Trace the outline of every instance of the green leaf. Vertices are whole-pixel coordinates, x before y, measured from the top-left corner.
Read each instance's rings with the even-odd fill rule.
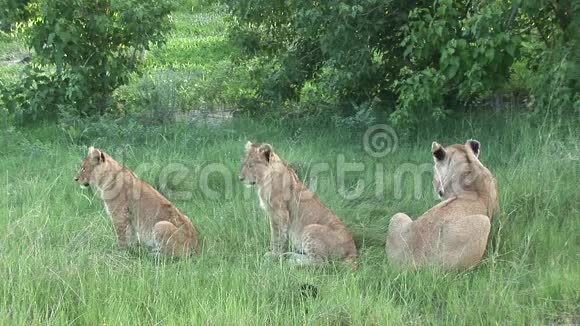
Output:
[[[446,75],[448,79],[451,79],[455,77],[460,67],[459,61],[458,58],[452,58],[450,61],[449,69],[447,71]]]
[[[506,45],[505,50],[511,57],[514,57],[515,55],[515,45],[512,43],[510,43]]]
[[[493,61],[494,57],[494,54],[495,52],[493,48],[489,48],[485,50],[485,56],[489,61]]]

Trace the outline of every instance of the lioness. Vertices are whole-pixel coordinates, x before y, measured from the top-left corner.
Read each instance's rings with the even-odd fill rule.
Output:
[[[299,179],[296,174],[273,150],[270,144],[253,144],[249,141],[245,147],[245,157],[243,161],[239,178],[244,184],[257,186],[260,203],[261,207],[269,214],[271,227],[271,251],[267,254],[275,260],[287,255],[295,263],[299,265],[311,265],[333,260],[343,261],[355,267],[356,249],[351,234],[335,214],[321,203],[318,199]],[[288,242],[292,243],[293,249],[298,252],[287,253]]]
[[[498,205],[496,178],[479,162],[480,143],[475,140],[468,140],[465,145],[458,144],[444,148],[436,142],[432,142],[432,153],[434,160],[433,186],[443,201],[428,211],[414,222],[406,214],[400,213],[393,216],[390,222],[387,237],[386,251],[390,260],[399,265],[415,266],[428,265],[440,266],[447,270],[464,269],[478,264],[485,250],[493,214]]]
[[[152,248],[154,254],[161,254],[178,257],[196,253],[198,246],[198,233],[188,218],[184,215],[169,201],[149,184],[141,180],[131,171],[117,162],[104,152],[90,146],[88,153],[81,166],[79,174],[75,179],[83,188],[91,187],[95,189],[104,202],[105,209],[111,217],[117,236],[119,248],[127,248],[142,245]]]

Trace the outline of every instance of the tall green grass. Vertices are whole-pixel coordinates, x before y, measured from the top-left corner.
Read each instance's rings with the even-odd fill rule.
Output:
[[[577,185],[580,153],[575,120],[536,125],[521,114],[507,113],[490,116],[468,114],[446,124],[426,126],[412,137],[399,138],[397,151],[378,159],[366,153],[360,132],[308,127],[298,128],[297,123],[260,122],[237,119],[217,127],[181,124],[154,127],[127,135],[106,135],[79,142],[54,126],[31,129],[4,129],[0,143],[0,274],[0,324],[306,324],[325,325],[348,324],[513,324],[578,323],[580,314],[579,237],[580,226]],[[386,260],[384,237],[390,216],[402,210],[415,218],[438,202],[433,198],[428,172],[417,200],[410,175],[403,184],[402,198],[395,198],[394,173],[400,165],[431,163],[430,145],[433,139],[445,144],[460,143],[472,137],[482,141],[481,161],[498,177],[501,211],[494,219],[489,245],[481,266],[463,273],[445,273],[437,270],[399,271]],[[321,174],[316,181],[317,195],[352,229],[359,251],[359,268],[354,271],[339,265],[320,268],[293,268],[285,263],[271,263],[263,257],[269,246],[269,228],[266,216],[259,207],[256,196],[237,182],[237,175],[246,140],[271,142],[279,154],[297,168],[299,175],[309,184],[311,168],[317,163],[328,163],[332,172],[341,154],[346,162],[362,162],[366,170],[349,176],[353,186],[358,178],[366,182],[362,197],[348,201],[337,191],[336,173]],[[156,262],[145,254],[133,254],[117,250],[113,229],[100,200],[90,191],[81,190],[73,181],[88,144],[100,147],[130,168],[140,170],[141,177],[163,191],[198,226],[205,246],[199,259]],[[208,186],[224,196],[208,197],[200,185],[204,168],[217,164],[230,179],[233,189],[226,195],[227,182],[216,173],[209,176]],[[188,171],[183,179],[161,176],[169,164]],[[381,196],[377,196],[375,168],[379,163],[385,170]]]

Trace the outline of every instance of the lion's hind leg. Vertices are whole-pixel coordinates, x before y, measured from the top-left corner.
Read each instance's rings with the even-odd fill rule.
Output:
[[[356,254],[356,250],[353,245],[350,236],[346,237],[343,229],[333,229],[329,226],[318,224],[310,224],[304,228],[297,248],[301,253],[292,254],[289,259],[300,266],[321,264],[330,261],[341,261],[348,260],[348,264],[353,264],[353,259]]]
[[[410,231],[409,228],[412,222],[411,218],[407,215],[403,213],[397,213],[391,218],[387,232],[386,243],[386,252],[389,260],[399,265],[407,264],[413,261],[412,256],[413,248],[408,235]]]
[[[443,232],[441,240],[442,242],[441,263],[445,269],[464,269],[472,267],[479,263],[485,251],[490,230],[490,218],[484,215],[478,214],[463,217],[447,224]]]
[[[192,244],[193,246],[194,239],[188,239],[184,230],[176,227],[175,225],[167,221],[161,221],[154,224],[153,232],[158,252],[166,256],[177,257],[186,256],[193,253]]]
[[[297,266],[304,266],[319,265],[323,263],[328,259],[327,246],[324,242],[323,234],[333,232],[326,226],[318,224],[312,224],[305,227],[297,240],[299,242],[294,245],[299,252],[287,253],[286,255],[290,263]]]

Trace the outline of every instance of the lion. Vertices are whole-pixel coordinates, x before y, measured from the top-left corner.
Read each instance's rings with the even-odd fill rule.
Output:
[[[480,144],[477,140],[468,140],[464,145],[458,144],[444,148],[436,142],[432,142],[432,153],[434,160],[433,187],[443,201],[429,210],[415,221],[402,212],[392,216],[387,233],[386,250],[389,260],[398,265],[416,267],[427,265],[441,267],[447,270],[460,270],[472,267],[479,263],[485,251],[493,214],[498,208],[497,184],[493,174],[479,162]]]
[[[270,144],[253,144],[249,141],[245,147],[245,157],[242,163],[239,179],[243,183],[249,186],[256,186],[261,207],[266,211],[270,218],[271,234],[271,251],[266,255],[275,260],[288,256],[289,260],[299,266],[316,265],[331,261],[342,261],[356,268],[356,248],[352,237],[346,226],[341,222],[333,212],[322,204],[316,196],[301,182],[296,174],[273,150]],[[292,245],[293,252],[288,252],[288,244]]]
[[[91,187],[96,191],[104,202],[105,210],[111,218],[117,237],[117,243],[120,248],[127,249],[134,248],[141,245],[152,249],[155,256],[163,255],[171,257],[182,257],[198,253],[198,232],[189,219],[183,214],[168,200],[149,184],[139,179],[132,171],[115,161],[111,156],[96,148],[90,147],[87,155],[82,163],[80,171],[75,180],[83,188]]]

